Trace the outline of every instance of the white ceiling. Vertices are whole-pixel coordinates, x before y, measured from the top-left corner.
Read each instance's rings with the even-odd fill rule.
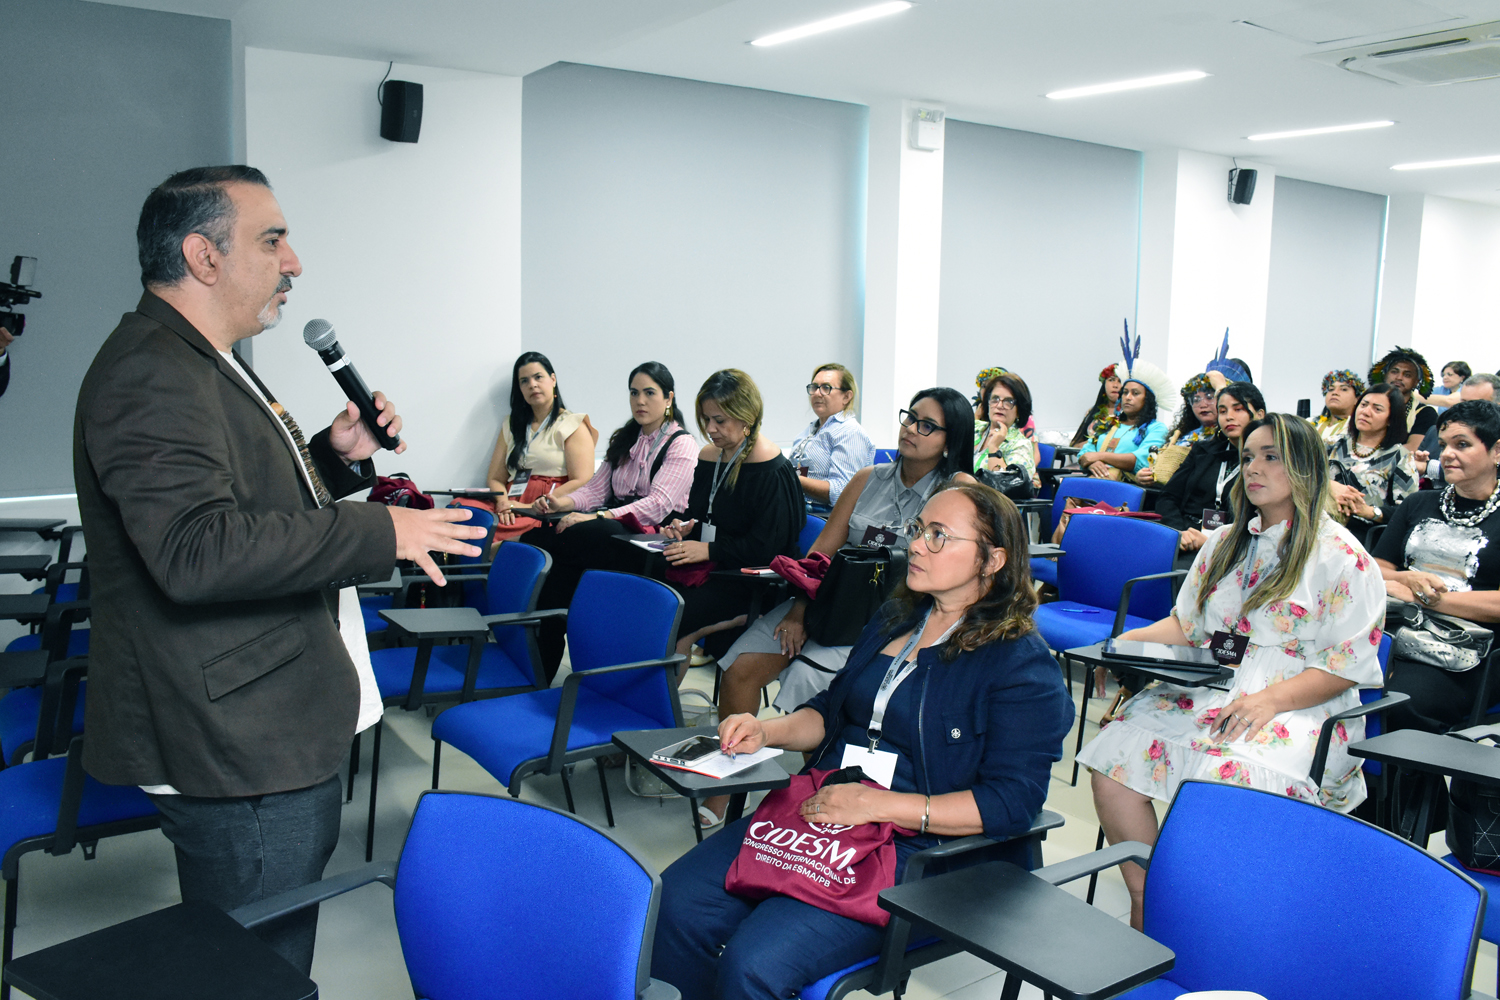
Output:
[[[1306,56],[1352,44],[1500,19],[1500,0],[951,0],[920,0],[918,7],[892,17],[773,48],[750,47],[749,38],[873,3],[867,0],[384,0],[132,0],[125,5],[232,19],[246,45],[522,75],[562,60],[864,103],[904,98],[941,102],[953,118],[1138,149],[1177,147],[1243,157],[1290,176],[1381,193],[1420,191],[1500,205],[1500,165],[1393,173],[1394,163],[1500,154],[1500,79],[1428,88],[1403,87],[1329,67]],[[1043,98],[1048,90],[1181,70],[1202,69],[1212,76],[1195,83],[1060,102]],[[1249,134],[1378,119],[1395,119],[1393,128],[1270,142],[1248,143]]]

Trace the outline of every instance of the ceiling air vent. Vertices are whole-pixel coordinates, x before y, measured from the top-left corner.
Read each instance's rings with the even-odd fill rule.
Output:
[[[1434,86],[1500,77],[1500,21],[1368,44],[1355,47],[1317,52],[1308,58],[1405,86]]]

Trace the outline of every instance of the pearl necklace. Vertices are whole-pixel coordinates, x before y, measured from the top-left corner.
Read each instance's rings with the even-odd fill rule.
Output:
[[[1440,504],[1440,511],[1445,521],[1456,526],[1467,527],[1476,526],[1494,513],[1500,506],[1500,487],[1492,490],[1484,505],[1468,515],[1458,515],[1454,508],[1454,498],[1456,494],[1456,486],[1450,485],[1444,491]]]

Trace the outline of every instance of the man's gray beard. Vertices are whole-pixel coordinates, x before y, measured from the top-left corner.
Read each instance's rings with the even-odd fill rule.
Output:
[[[260,312],[257,316],[257,320],[263,331],[273,328],[279,323],[282,317],[278,304],[273,297]]]

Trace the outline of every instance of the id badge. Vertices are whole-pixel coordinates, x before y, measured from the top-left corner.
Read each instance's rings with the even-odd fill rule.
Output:
[[[805,478],[810,477],[810,467],[805,464],[797,466],[798,475]]]
[[[858,766],[862,768],[866,776],[886,789],[891,788],[898,755],[892,752],[870,749],[846,743],[840,768]]]
[[[531,471],[527,469],[522,469],[517,472],[515,477],[512,481],[507,493],[507,498],[520,498],[524,493],[531,476]]]
[[[706,544],[714,543],[716,536],[716,526],[711,523],[705,523],[701,526],[700,537],[700,541]]]
[[[893,546],[897,544],[898,537],[894,530],[886,527],[872,526],[866,528],[861,543],[865,547]]]
[[[1211,508],[1205,508],[1202,512],[1202,530],[1206,532],[1214,530],[1230,523],[1231,514],[1227,511]]]
[[[1240,664],[1248,647],[1249,636],[1233,634],[1223,631],[1216,631],[1213,636],[1209,647],[1215,658],[1221,665],[1232,666]]]

